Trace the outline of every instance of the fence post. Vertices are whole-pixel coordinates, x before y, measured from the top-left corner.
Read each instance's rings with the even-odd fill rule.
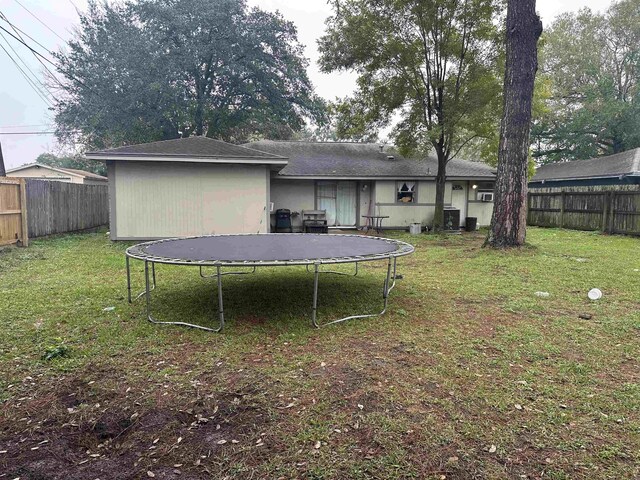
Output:
[[[606,233],[607,231],[607,224],[608,216],[609,202],[610,192],[606,191],[603,194],[602,218],[601,228],[602,232]]]
[[[561,190],[560,207],[560,228],[564,228],[564,219],[565,199],[565,193],[564,189]]]
[[[20,190],[20,199],[21,221],[21,245],[24,247],[28,247],[29,243],[28,232],[27,211],[26,190],[26,182],[24,178],[21,178],[19,186]]]
[[[616,212],[615,207],[616,193],[617,192],[613,191],[611,192],[610,203],[609,224],[608,233],[613,234],[614,232],[614,228],[615,214]]]

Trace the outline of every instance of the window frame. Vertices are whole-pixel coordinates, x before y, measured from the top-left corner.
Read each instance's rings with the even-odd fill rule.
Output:
[[[416,180],[403,180],[395,182],[395,203],[401,205],[414,205],[418,203],[418,190],[419,182]],[[413,183],[414,187],[412,193],[412,201],[408,202],[402,202],[398,197],[400,191],[400,187],[404,184],[408,183]]]

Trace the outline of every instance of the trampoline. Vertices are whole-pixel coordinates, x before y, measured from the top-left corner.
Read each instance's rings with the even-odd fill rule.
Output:
[[[414,247],[408,243],[391,239],[358,235],[290,233],[272,234],[241,234],[215,235],[167,239],[141,243],[128,248],[125,255],[126,263],[128,298],[129,303],[143,296],[146,298],[146,317],[152,323],[185,326],[219,333],[224,327],[224,315],[222,281],[223,276],[255,273],[257,267],[270,266],[305,266],[307,271],[314,275],[311,317],[312,324],[315,328],[358,318],[368,318],[382,315],[386,312],[389,294],[395,285],[397,258],[414,252]],[[154,317],[151,310],[151,293],[156,287],[155,264],[167,264],[199,267],[201,278],[217,278],[218,313],[219,325],[215,328],[178,321],[161,321]],[[321,324],[317,320],[318,291],[320,274],[358,275],[358,263],[370,261],[386,261],[387,265],[382,294],[384,307],[379,313],[351,315]],[[145,290],[132,299],[130,259],[144,261]],[[355,264],[354,274],[320,268],[332,264]],[[205,274],[204,267],[214,267],[215,274]]]

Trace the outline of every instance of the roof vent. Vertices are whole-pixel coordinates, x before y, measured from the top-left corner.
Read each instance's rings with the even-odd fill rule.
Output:
[[[388,155],[387,158],[389,160],[394,160],[395,158],[394,156],[390,155]]]

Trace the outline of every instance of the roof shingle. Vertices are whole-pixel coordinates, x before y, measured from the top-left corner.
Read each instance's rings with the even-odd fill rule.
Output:
[[[283,141],[262,140],[245,144],[245,146],[289,158],[288,164],[279,172],[279,176],[286,177],[296,176],[325,177],[433,177],[437,174],[437,159],[433,157],[422,159],[412,159],[406,158],[387,148],[381,149],[379,144],[364,143]],[[495,178],[494,168],[482,163],[456,159],[452,159],[447,167],[447,176],[463,178]]]
[[[106,156],[127,158],[132,156],[141,157],[165,157],[188,158],[208,158],[274,160],[285,160],[280,156],[258,151],[242,146],[235,145],[222,141],[200,136],[191,137],[125,146],[87,153],[86,157],[102,157]]]
[[[624,175],[640,175],[640,148],[630,150],[609,156],[588,159],[554,163],[540,166],[531,181],[534,182],[560,180],[598,178],[613,177]]]

